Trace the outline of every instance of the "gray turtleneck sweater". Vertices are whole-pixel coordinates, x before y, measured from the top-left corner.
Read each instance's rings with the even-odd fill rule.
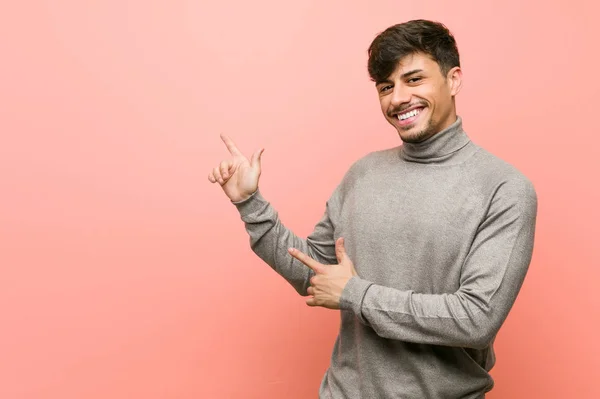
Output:
[[[515,300],[525,277],[532,254],[537,208],[537,197],[532,183],[515,168],[473,143],[466,134],[459,116],[451,126],[419,144],[409,144],[370,153],[353,164],[327,202],[323,216],[307,239],[300,238],[282,224],[276,211],[259,190],[246,200],[235,203],[248,232],[252,250],[293,286],[301,295],[305,295],[313,272],[288,253],[288,247],[297,248],[323,264],[336,264],[335,243],[337,238],[344,237],[346,250],[358,273],[347,284],[342,294],[340,306],[341,324],[329,366],[321,383],[320,399],[379,399],[387,398],[424,399],[482,398],[494,385],[489,372],[495,362],[493,341]]]

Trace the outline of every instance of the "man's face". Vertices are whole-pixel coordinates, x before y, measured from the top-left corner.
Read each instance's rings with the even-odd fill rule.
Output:
[[[460,89],[462,73],[459,67],[452,68],[446,76],[442,75],[439,65],[426,54],[415,53],[406,56],[400,60],[394,72],[383,82],[379,82],[376,86],[379,96],[382,111],[388,122],[396,128],[402,140],[409,143],[417,143],[425,140],[451,125],[456,119],[454,97]]]

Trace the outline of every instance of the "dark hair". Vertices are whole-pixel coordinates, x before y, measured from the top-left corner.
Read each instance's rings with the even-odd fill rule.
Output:
[[[395,69],[399,60],[408,55],[419,52],[429,55],[440,67],[441,73],[445,76],[450,69],[456,66],[460,66],[459,55],[455,39],[447,27],[438,22],[420,19],[406,22],[389,27],[375,38],[368,49],[368,71],[372,81],[379,82],[388,78]]]

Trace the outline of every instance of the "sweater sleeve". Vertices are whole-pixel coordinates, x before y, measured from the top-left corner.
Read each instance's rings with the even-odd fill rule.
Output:
[[[332,199],[328,202],[324,213],[311,234],[305,239],[301,238],[296,235],[282,223],[275,208],[262,196],[258,189],[252,196],[243,201],[232,203],[237,207],[249,236],[250,245],[253,252],[289,282],[300,295],[307,296],[306,290],[310,285],[310,278],[314,275],[313,271],[289,254],[288,247],[296,248],[323,264],[333,264],[337,263],[335,251],[334,228],[331,218],[331,208],[330,203]]]
[[[484,348],[492,342],[513,304],[522,285],[532,257],[537,209],[537,196],[532,184],[526,179],[501,183],[492,199],[486,216],[479,227],[462,269],[459,288],[455,293],[435,294],[423,294],[409,290],[404,291],[374,284],[359,277],[354,277],[349,281],[342,294],[340,307],[354,312],[361,322],[371,327],[381,337],[419,343],[461,347]]]

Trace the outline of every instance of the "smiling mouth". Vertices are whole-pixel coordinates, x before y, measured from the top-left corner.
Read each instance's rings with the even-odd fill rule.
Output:
[[[419,115],[425,107],[423,106],[418,106],[420,107],[410,109],[410,110],[399,113],[394,114],[393,116],[398,122],[401,126],[404,126],[413,122],[417,119]]]

